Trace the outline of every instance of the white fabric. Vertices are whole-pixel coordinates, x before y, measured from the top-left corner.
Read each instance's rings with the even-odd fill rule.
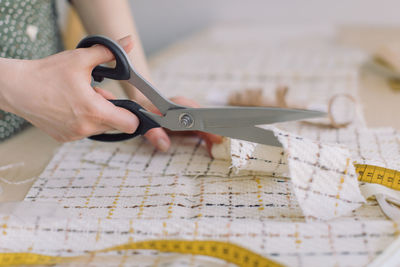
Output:
[[[56,204],[66,212],[65,218],[53,218],[40,213],[23,217],[6,214],[0,217],[3,232],[0,252],[27,251],[61,256],[74,255],[127,242],[154,239],[218,240],[234,243],[290,266],[362,266],[368,264],[392,242],[399,231],[398,224],[388,220],[374,200],[363,203],[352,165],[354,161],[400,170],[398,133],[390,129],[366,130],[360,108],[356,103],[357,115],[353,123],[344,130],[318,127],[303,123],[280,124],[275,132],[283,145],[283,149],[267,149],[257,145],[231,140],[231,144],[218,148],[220,159],[210,159],[204,146],[198,138],[172,137],[172,150],[165,154],[158,152],[142,138],[120,143],[108,144],[84,140],[63,145],[25,197],[25,201],[34,204],[43,202]],[[273,92],[278,84],[290,86],[288,101],[324,106],[332,94],[347,93],[357,98],[358,65],[364,58],[363,54],[340,47],[309,32],[305,35],[287,34],[284,30],[237,27],[218,27],[173,47],[153,61],[153,77],[158,87],[172,96],[183,94],[204,103],[209,93],[215,91],[225,93],[250,87],[263,89],[265,94]],[[94,256],[86,261],[87,265],[112,266],[139,262],[154,265],[163,263],[178,266],[222,265],[220,261],[202,257],[190,257],[151,252],[138,251]],[[111,261],[98,261],[101,256]]]
[[[290,177],[295,195],[300,206],[304,214],[307,219],[331,219],[338,216],[349,214],[354,210],[362,205],[365,201],[359,189],[357,178],[350,156],[350,152],[346,149],[333,145],[328,145],[306,139],[274,128],[270,128],[282,144],[284,149],[263,145],[249,144],[248,142],[233,140],[214,147],[213,154],[215,158],[221,158],[220,151],[225,151],[227,146],[231,146],[232,167],[238,170],[246,170],[261,173],[268,175],[283,177]]]
[[[370,264],[368,264],[368,267],[379,267],[383,266],[388,267],[396,267],[400,265],[400,259],[399,255],[400,251],[400,239],[399,237],[380,255]]]
[[[375,198],[379,204],[385,214],[390,218],[395,221],[400,221],[400,192],[386,187],[378,184],[363,183],[360,187],[362,194],[365,198]]]

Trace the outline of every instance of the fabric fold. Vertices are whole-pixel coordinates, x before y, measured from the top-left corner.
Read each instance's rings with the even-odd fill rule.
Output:
[[[340,216],[347,215],[366,202],[359,189],[357,177],[351,158],[349,150],[343,147],[314,141],[274,128],[270,128],[281,143],[284,148],[271,147],[238,140],[227,141],[213,149],[213,155],[219,159],[228,156],[222,152],[229,150],[225,147],[230,147],[230,155],[232,162],[232,167],[236,172],[245,171],[254,171],[255,173],[282,177],[289,177],[292,181],[294,193],[306,219],[310,220],[315,219],[328,220]]]

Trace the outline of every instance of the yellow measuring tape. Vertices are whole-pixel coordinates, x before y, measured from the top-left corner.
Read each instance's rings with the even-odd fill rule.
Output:
[[[155,250],[163,252],[172,252],[186,254],[201,255],[213,257],[221,259],[239,266],[270,267],[282,267],[283,265],[252,252],[240,246],[231,243],[216,241],[197,241],[175,240],[152,240],[150,241],[145,241],[133,242],[96,251],[90,252],[89,255],[113,251],[132,250]],[[0,266],[25,265],[51,265],[56,264],[77,262],[87,257],[88,255],[77,256],[69,257],[53,256],[31,253],[0,253]]]
[[[162,252],[169,252],[208,256],[221,259],[239,266],[277,267],[284,266],[278,263],[237,245],[231,243],[216,241],[198,241],[176,240],[152,240],[150,241],[142,241],[129,243],[100,250],[93,251],[84,255],[68,257],[54,256],[25,252],[19,253],[0,253],[0,266],[25,265],[49,265],[65,263],[74,263],[85,260],[89,256],[94,256],[98,253],[104,253],[113,251],[140,250],[154,250]],[[357,180],[365,182],[380,184],[395,190],[400,190],[400,172],[382,167],[355,163],[354,165],[359,176]]]
[[[400,190],[400,172],[394,170],[376,166],[371,165],[359,164],[354,164],[356,171],[359,175],[358,180],[364,182],[380,184],[395,190]]]

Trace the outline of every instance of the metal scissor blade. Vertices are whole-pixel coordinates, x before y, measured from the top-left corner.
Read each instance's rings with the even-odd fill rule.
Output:
[[[276,123],[281,122],[305,119],[309,118],[320,117],[327,114],[326,113],[317,111],[295,109],[275,108],[251,107],[224,107],[222,108],[205,108],[191,109],[190,114],[192,114],[196,120],[197,118],[203,120],[203,130],[207,131],[210,128],[215,128],[213,127],[221,128],[225,127],[232,128]]]
[[[179,109],[185,108],[185,107],[178,105],[163,97],[161,93],[149,82],[138,73],[135,70],[131,64],[130,66],[130,78],[128,82],[137,88],[142,93],[157,107],[160,112],[164,115],[166,114],[168,110]]]
[[[269,124],[273,123],[304,119],[308,118],[319,117],[327,114],[323,112],[306,110],[293,109],[275,108],[247,107],[223,107],[219,108],[188,108],[169,110],[165,116],[161,117],[154,114],[145,113],[162,126],[171,130],[176,131],[194,130],[210,132],[214,128],[231,128],[251,127],[257,125]],[[193,124],[189,127],[185,127],[180,124],[180,119],[185,114],[190,116],[193,122]]]
[[[271,146],[282,147],[281,143],[277,139],[272,131],[253,126],[254,127],[248,127],[236,128],[232,129],[230,128],[212,128],[207,130],[207,132],[236,139],[248,141]]]
[[[200,130],[206,132],[237,139],[273,146],[281,147],[282,145],[274,135],[272,131],[257,127],[253,126],[237,127],[216,127],[204,129]],[[173,130],[175,129],[170,129],[178,126],[174,125],[170,127],[172,123],[168,121],[165,117],[143,110],[140,111],[155,121],[163,127]],[[192,128],[188,129],[179,129],[182,130],[195,130]]]

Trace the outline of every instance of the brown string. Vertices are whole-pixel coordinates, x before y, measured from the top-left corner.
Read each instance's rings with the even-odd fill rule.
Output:
[[[302,109],[306,109],[305,106],[289,104],[287,103],[286,99],[289,88],[286,86],[278,86],[275,91],[275,99],[271,99],[264,96],[262,88],[251,89],[247,89],[240,91],[232,93],[228,98],[228,104],[234,106],[276,107],[287,108]],[[303,122],[307,123],[320,126],[330,126],[334,128],[342,128],[348,126],[353,120],[353,118],[346,122],[338,122],[335,118],[334,103],[342,97],[346,98],[355,104],[356,100],[351,95],[347,94],[338,94],[331,97],[328,102],[328,114],[329,124],[317,120],[315,121],[309,120]]]

